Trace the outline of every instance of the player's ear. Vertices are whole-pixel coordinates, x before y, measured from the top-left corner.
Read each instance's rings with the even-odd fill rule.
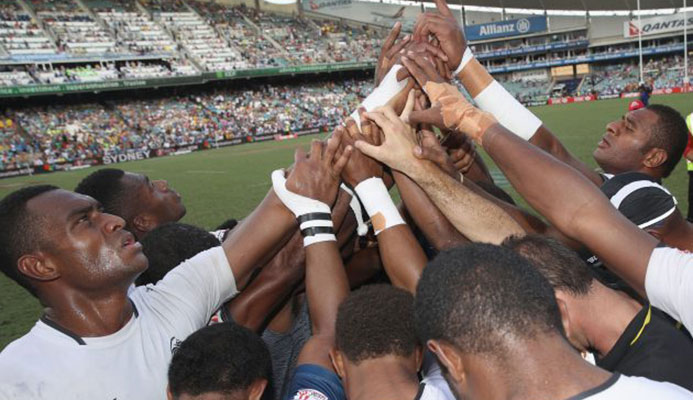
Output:
[[[344,379],[345,375],[345,363],[343,354],[338,350],[336,348],[332,348],[329,353],[330,358],[335,371],[340,378]]]
[[[132,225],[134,229],[138,232],[145,233],[150,231],[156,227],[156,222],[154,218],[150,215],[145,213],[142,213],[135,216],[132,220]]]
[[[647,151],[644,158],[643,163],[647,168],[654,169],[660,167],[666,162],[668,158],[668,153],[663,149],[655,147]]]
[[[249,400],[259,400],[261,399],[266,388],[268,384],[268,379],[257,379],[251,384],[247,391]]]
[[[170,385],[167,385],[166,391],[167,399],[168,400],[175,400],[175,399],[170,389]]]
[[[427,345],[428,349],[436,355],[441,366],[448,371],[448,376],[451,381],[450,383],[460,387],[464,387],[466,382],[466,368],[461,355],[457,349],[452,345],[442,340],[428,340]]]
[[[60,276],[57,265],[53,263],[50,257],[41,251],[39,251],[34,254],[30,254],[22,255],[17,261],[17,269],[19,273],[34,280],[41,281],[48,281],[56,279]]]

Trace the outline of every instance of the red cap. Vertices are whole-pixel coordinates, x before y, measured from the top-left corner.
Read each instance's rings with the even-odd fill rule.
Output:
[[[642,101],[638,100],[633,100],[629,105],[629,111],[634,111],[645,107],[644,103]]]

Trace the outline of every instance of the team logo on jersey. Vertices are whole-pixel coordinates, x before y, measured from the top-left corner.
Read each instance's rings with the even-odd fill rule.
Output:
[[[302,389],[297,392],[293,398],[293,400],[329,400],[327,396],[320,392],[316,390],[312,389]]]

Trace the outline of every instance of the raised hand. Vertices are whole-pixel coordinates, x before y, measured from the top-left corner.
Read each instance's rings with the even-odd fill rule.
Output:
[[[353,148],[347,145],[338,155],[342,138],[340,132],[335,132],[327,142],[315,140],[311,143],[311,150],[308,155],[300,148],[295,151],[295,163],[287,179],[286,188],[292,192],[324,203],[331,206],[334,202],[338,191],[341,173],[348,161]]]
[[[478,143],[480,143],[483,135],[490,126],[498,123],[492,115],[482,111],[470,104],[459,91],[456,87],[446,83],[442,83],[442,79],[427,62],[418,57],[404,59],[405,65],[411,74],[422,86],[433,106],[425,111],[412,111],[405,120],[411,124],[420,123],[432,124],[442,129],[449,129],[466,135]]]
[[[358,140],[354,145],[364,154],[384,163],[392,168],[406,173],[408,164],[414,159],[413,150],[417,144],[415,132],[403,119],[408,117],[414,107],[415,95],[414,91],[410,91],[402,115],[398,116],[392,108],[388,106],[379,108],[371,112],[365,113],[365,116],[375,122],[383,132],[384,139],[380,145],[371,144],[363,140]]]
[[[372,177],[383,178],[383,166],[377,161],[365,155],[357,149],[353,149],[350,157],[346,165],[342,171],[341,177],[346,184],[354,188],[361,182]],[[350,117],[346,122],[346,128],[340,127],[336,128],[347,132],[342,134],[342,146],[354,146],[355,141],[366,141],[370,143],[374,143],[373,127],[373,123],[362,115],[361,120],[361,128],[364,132],[364,135],[360,132],[355,122]],[[368,135],[365,135],[366,131],[368,131]]]
[[[459,173],[452,159],[446,151],[440,144],[437,138],[433,132],[429,130],[423,130],[419,132],[419,144],[414,149],[414,154],[417,158],[431,161],[446,173],[455,179],[459,180]]]
[[[462,32],[462,29],[447,4],[445,0],[434,0],[439,14],[427,13],[420,15],[414,29],[414,40],[418,42],[428,42],[429,35],[433,35],[438,41],[441,49],[447,56],[448,66],[452,72],[455,70],[462,60],[462,56],[467,46],[466,40]]]
[[[474,143],[465,136],[457,134],[453,134],[448,136],[444,142],[440,144],[448,149],[447,151],[455,167],[460,173],[465,174],[469,171],[475,162],[476,150]]]
[[[386,38],[384,42],[376,65],[375,80],[376,87],[381,82],[383,78],[397,61],[398,60],[398,56],[403,47],[410,41],[411,37],[410,35],[406,35],[399,42],[395,43],[401,32],[401,28],[402,26],[400,22],[396,22],[392,29]]]

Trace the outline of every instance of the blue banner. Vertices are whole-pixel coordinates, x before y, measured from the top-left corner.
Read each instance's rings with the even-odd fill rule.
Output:
[[[544,16],[534,16],[525,18],[475,25],[464,26],[465,34],[467,40],[473,41],[477,41],[496,38],[516,36],[547,31],[547,18]]]

